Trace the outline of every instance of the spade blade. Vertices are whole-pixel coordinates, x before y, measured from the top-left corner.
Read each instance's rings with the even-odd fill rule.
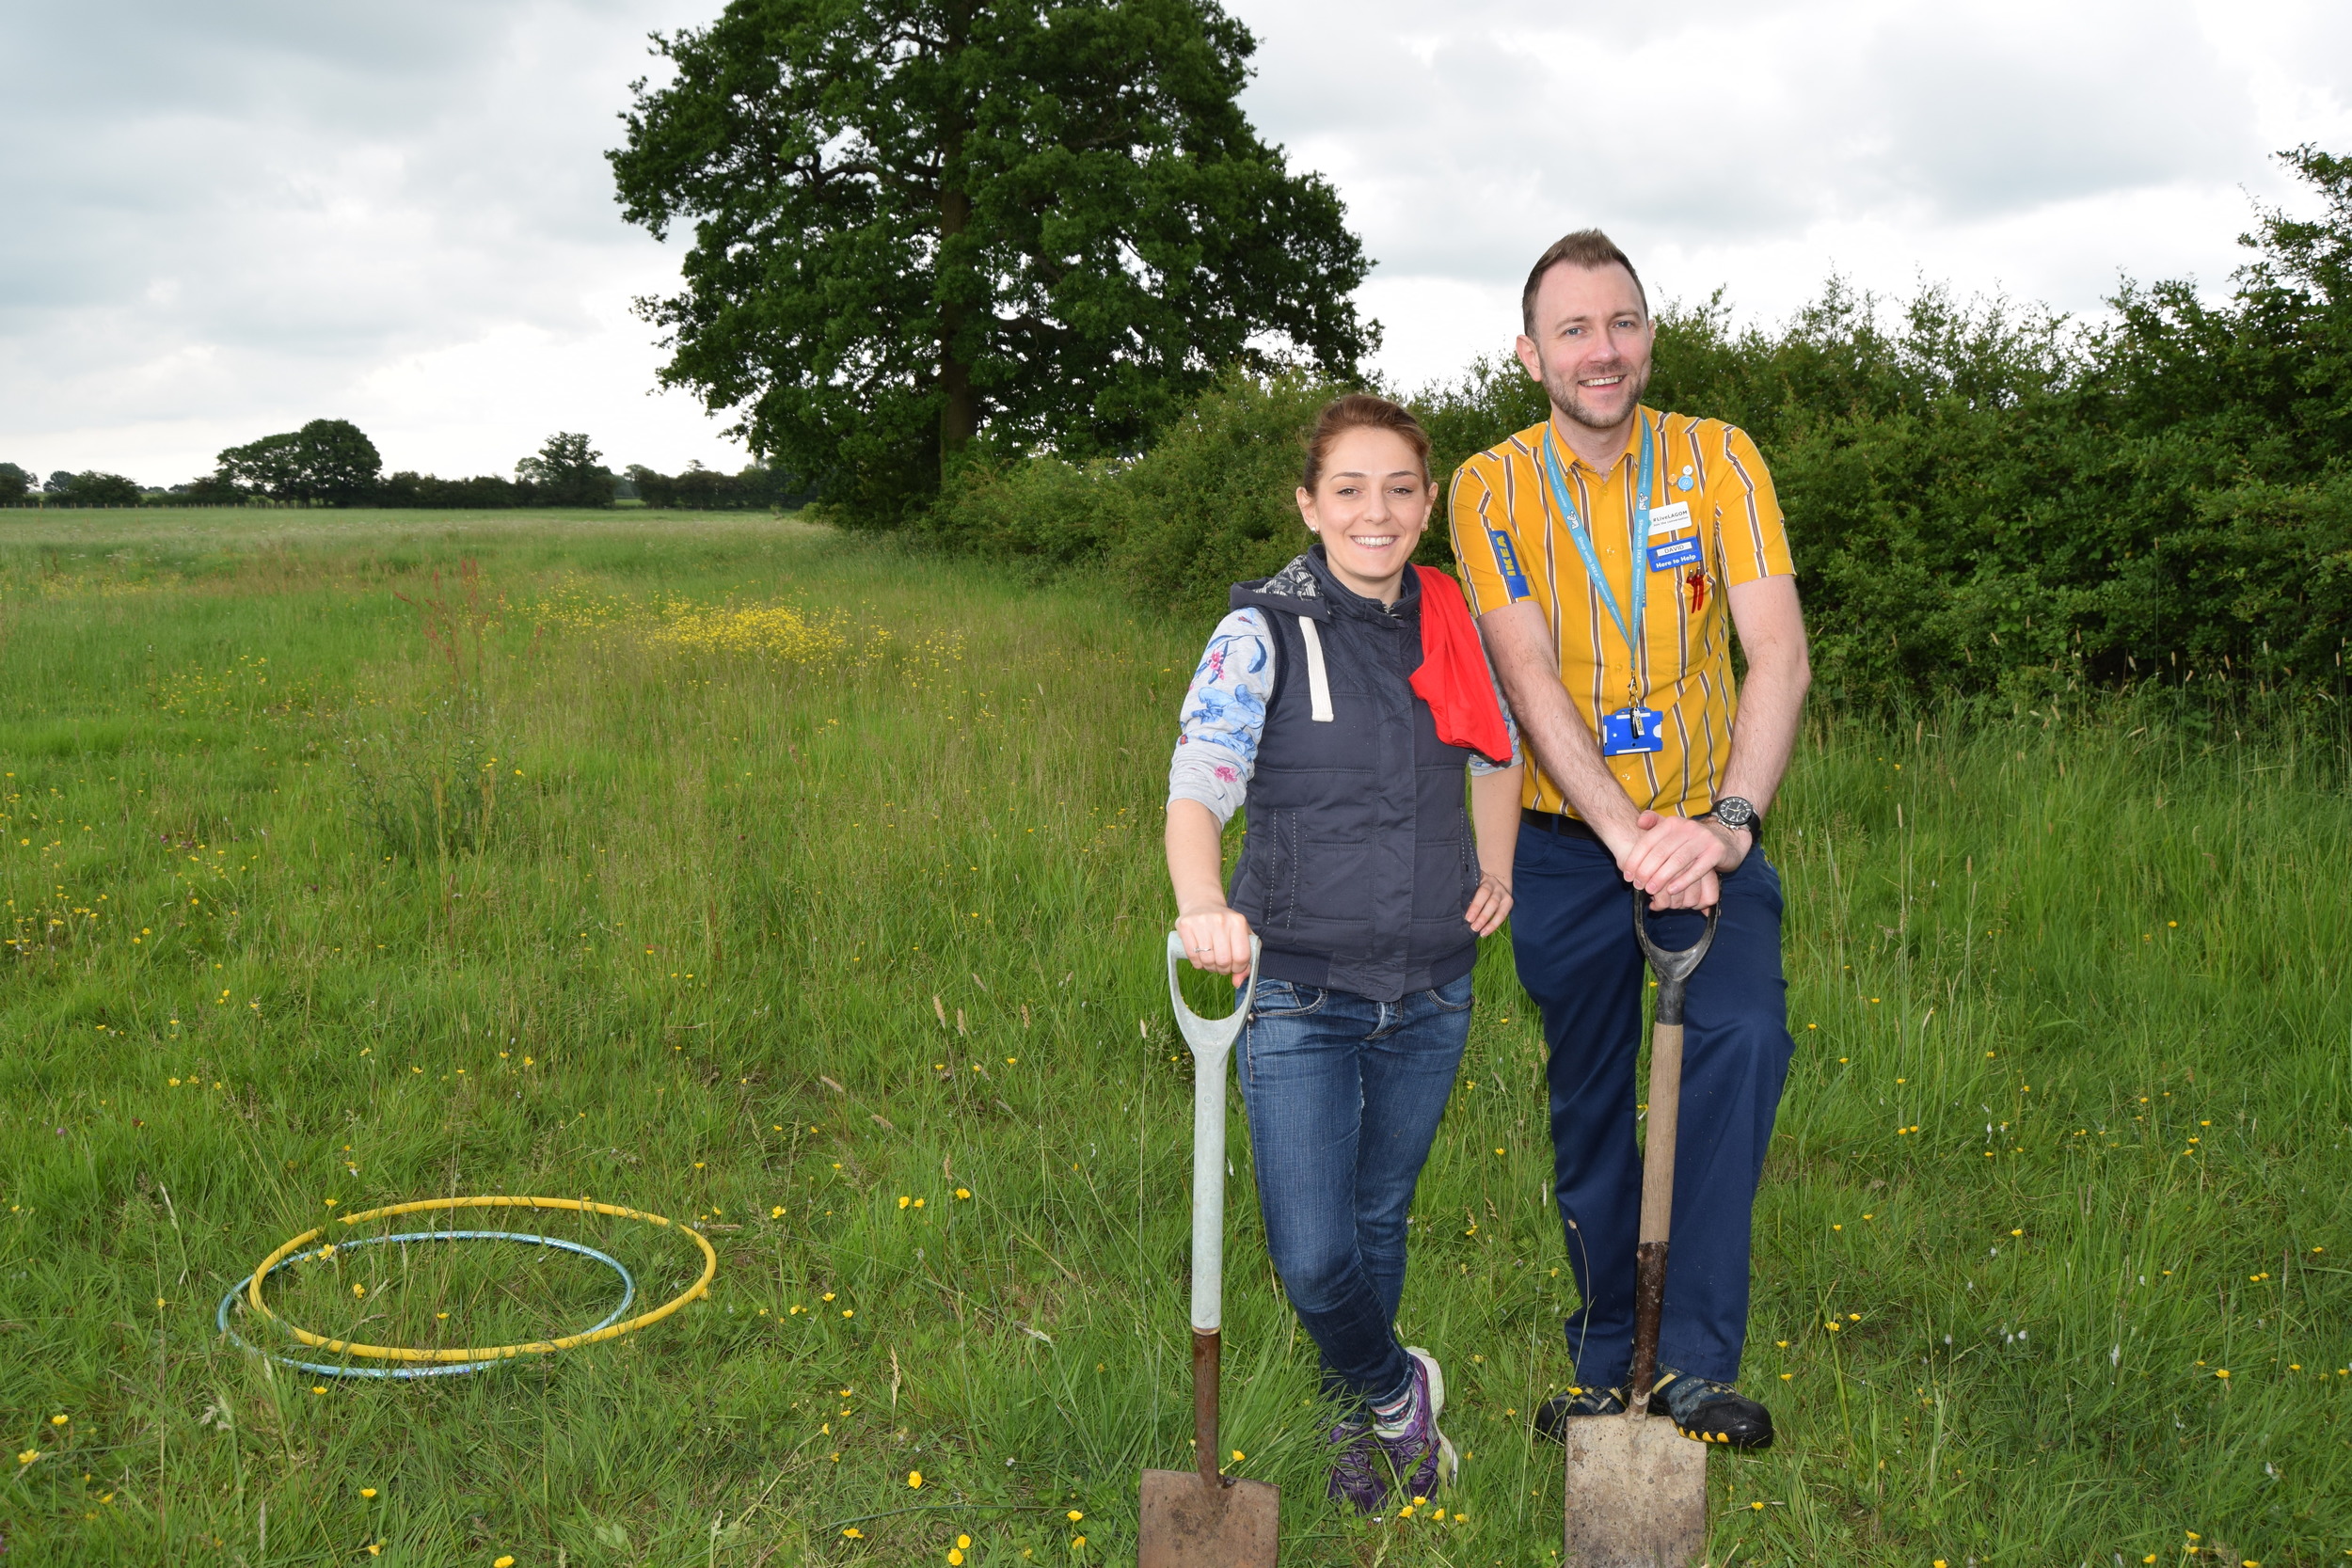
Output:
[[[1566,1424],[1565,1568],[1682,1568],[1700,1560],[1707,1537],[1706,1445],[1682,1436],[1669,1418],[1628,1415],[1570,1419]]]
[[[1138,1568],[1275,1568],[1279,1520],[1279,1489],[1263,1482],[1222,1477],[1222,1485],[1211,1487],[1198,1472],[1147,1469],[1142,1473]]]

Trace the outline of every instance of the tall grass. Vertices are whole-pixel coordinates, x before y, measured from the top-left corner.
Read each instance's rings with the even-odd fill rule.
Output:
[[[1132,1554],[1136,1471],[1185,1459],[1186,1064],[1165,1018],[1157,816],[1173,711],[1200,628],[1137,619],[1102,600],[768,519],[138,513],[0,523],[0,896],[8,927],[0,1022],[0,1418],[12,1431],[0,1528],[26,1560],[589,1564],[1115,1561]],[[1714,1561],[1872,1564],[2333,1560],[2352,1546],[2347,939],[2344,736],[2302,727],[2220,741],[2087,706],[1985,725],[1812,723],[1768,846],[1787,875],[1795,1065],[1759,1206],[1748,1385],[1772,1402],[1784,1435],[1765,1456],[1713,1458]],[[1466,1482],[1434,1517],[1359,1523],[1324,1503],[1312,1361],[1264,1265],[1238,1117],[1228,1290],[1227,1441],[1281,1489],[1287,1561],[1516,1564],[1556,1560],[1559,1455],[1528,1429],[1534,1405],[1572,1377],[1556,1323],[1574,1302],[1549,1202],[1540,1036],[1499,942],[1486,958],[1470,1056],[1418,1202],[1405,1326],[1446,1359]],[[367,1385],[276,1369],[219,1339],[214,1304],[274,1245],[335,1215],[414,1196],[493,1193],[590,1196],[702,1226],[723,1259],[708,1301],[616,1342],[467,1378]],[[615,1287],[598,1264],[449,1246],[356,1252],[272,1293],[325,1333],[532,1335],[602,1315]],[[652,1227],[501,1223],[591,1241],[664,1298],[692,1279],[691,1247]],[[470,560],[489,612],[471,665],[425,635]],[[424,831],[437,786],[480,831]]]

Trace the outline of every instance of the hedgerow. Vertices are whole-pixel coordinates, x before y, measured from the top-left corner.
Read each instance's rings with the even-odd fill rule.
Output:
[[[2316,219],[2263,212],[2229,298],[2211,304],[2185,282],[2122,286],[2105,319],[2084,324],[2003,299],[1964,301],[1932,287],[1897,308],[1833,280],[1816,302],[1779,326],[1734,325],[1719,297],[1662,311],[1649,404],[1728,420],[1751,433],[1770,464],[1785,508],[1824,689],[1865,705],[1977,693],[2020,698],[2051,689],[2168,684],[2341,697],[2352,592],[2352,163],[2308,147],[2281,155],[2323,201]],[[1082,464],[981,445],[957,467],[915,530],[946,548],[1025,563],[1037,575],[1104,569],[1145,605],[1194,614],[1222,607],[1228,582],[1271,572],[1305,543],[1292,502],[1305,426],[1335,388],[1304,372],[1233,372],[1190,405],[1139,455]],[[1545,417],[1541,390],[1511,361],[1482,360],[1454,382],[1405,395],[1430,429],[1439,488],[1459,460]],[[1441,515],[1422,559],[1447,559]]]

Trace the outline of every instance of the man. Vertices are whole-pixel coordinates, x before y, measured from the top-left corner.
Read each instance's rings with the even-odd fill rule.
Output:
[[[1744,1341],[1752,1206],[1790,1053],[1779,942],[1782,890],[1757,842],[1789,757],[1810,672],[1788,545],[1768,472],[1749,437],[1723,422],[1644,408],[1655,332],[1633,265],[1602,232],[1568,234],[1539,258],[1525,285],[1519,360],[1549,394],[1550,417],[1464,464],[1451,491],[1452,538],[1490,657],[1533,753],[1515,867],[1514,951],[1521,982],[1541,1007],[1547,1039],[1557,1199],[1582,1306],[1565,1324],[1580,1383],[1542,1407],[1538,1427],[1560,1439],[1569,1418],[1623,1411],[1630,1354],[1640,1172],[1633,1130],[1645,970],[1631,927],[1635,888],[1662,911],[1721,908],[1715,943],[1691,981],[1669,1265],[1654,1399],[1688,1435],[1755,1449],[1772,1441],[1770,1412],[1734,1389]],[[1696,914],[1681,911],[1654,923],[1662,946],[1687,946],[1701,930]],[[1737,628],[1748,678],[1735,690],[1727,631]]]

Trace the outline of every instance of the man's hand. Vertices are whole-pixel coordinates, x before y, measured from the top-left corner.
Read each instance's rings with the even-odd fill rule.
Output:
[[[1175,926],[1195,969],[1232,975],[1239,986],[1250,969],[1250,928],[1245,916],[1219,902],[1216,906],[1188,910],[1179,915]]]
[[[1620,870],[1631,885],[1650,895],[1654,907],[1664,909],[1703,909],[1714,905],[1720,895],[1720,878],[1738,868],[1754,840],[1745,831],[1730,829],[1713,818],[1688,818],[1644,811],[1636,819],[1638,836],[1619,859]]]

